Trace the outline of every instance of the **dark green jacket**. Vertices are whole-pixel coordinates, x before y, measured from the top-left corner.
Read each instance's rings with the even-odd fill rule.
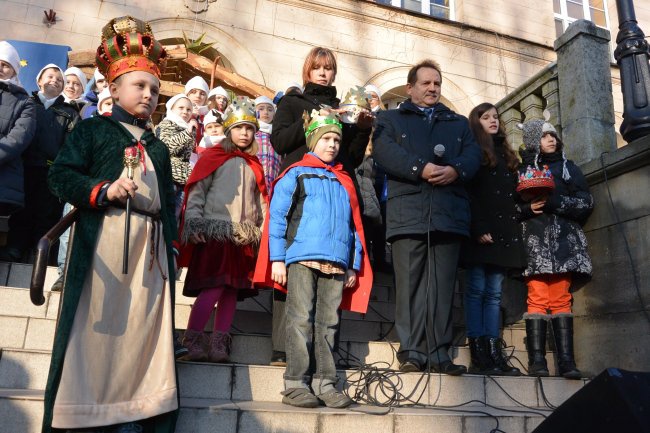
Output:
[[[109,117],[99,116],[81,121],[70,134],[49,171],[48,184],[53,193],[64,201],[80,209],[80,216],[75,226],[73,246],[70,254],[61,310],[57,326],[45,396],[45,408],[42,432],[47,433],[61,431],[51,427],[53,406],[60,381],[65,353],[84,282],[89,271],[100,226],[104,216],[104,210],[91,207],[91,196],[96,186],[103,182],[116,180],[122,172],[124,149],[133,144],[133,136],[119,123]],[[176,223],[174,211],[174,192],[169,155],[166,146],[148,130],[142,135],[141,140],[155,168],[158,180],[161,202],[161,217],[167,250],[171,299],[174,303],[174,271],[172,241],[176,239]],[[177,412],[156,417],[155,433],[173,433]]]

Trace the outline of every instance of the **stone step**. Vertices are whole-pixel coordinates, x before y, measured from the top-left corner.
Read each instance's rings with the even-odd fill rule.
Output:
[[[504,407],[500,409],[481,407],[479,414],[476,407],[467,408],[471,412],[463,412],[463,408],[448,409],[442,408],[395,408],[390,411],[383,408],[355,404],[346,410],[322,408],[312,409],[299,409],[275,402],[240,402],[227,399],[207,399],[181,398],[181,407],[176,433],[212,432],[217,433],[264,433],[268,432],[315,433],[345,432],[368,433],[473,433],[493,430],[498,425],[503,432],[531,433],[549,412],[526,412],[520,407]],[[26,433],[39,433],[43,411],[43,392],[36,390],[22,390],[0,389],[0,433],[16,433],[16,426],[20,426],[20,431]]]
[[[405,374],[374,367],[364,370],[339,370],[340,387],[352,387],[351,395],[358,389],[363,389],[364,381],[360,379],[369,375],[383,377],[382,381],[370,381],[367,392],[380,402],[385,403],[392,397],[387,390],[398,389],[402,395],[421,396],[416,399],[425,404],[435,404],[449,406],[470,402],[474,405],[512,406],[516,402],[531,407],[544,407],[543,393],[553,405],[557,406],[584,385],[586,380],[571,381],[554,377],[539,379],[524,376],[511,378],[507,377],[488,377],[473,375],[454,377],[432,373],[417,373]],[[284,368],[256,365],[178,362],[178,368],[181,397],[193,398],[228,399],[239,401],[281,401]],[[41,351],[29,351],[4,349],[0,361],[0,388],[23,389],[45,389],[51,353]]]
[[[16,349],[42,351],[50,352],[53,343],[56,321],[48,318],[16,317],[0,316],[0,328],[7,331],[0,333],[0,347],[7,349]],[[352,339],[341,339],[339,350],[335,355],[336,361],[341,365],[357,366],[361,363],[368,364],[378,364],[387,368],[398,369],[399,365],[396,356],[399,344],[395,342],[373,341],[360,341]],[[272,350],[270,334],[233,333],[231,360],[236,363],[244,364],[265,365],[269,363]],[[469,365],[470,359],[468,346],[452,347],[452,357],[457,363]],[[527,356],[525,351],[516,350],[511,354],[517,359],[512,359],[512,364],[524,371]],[[553,354],[549,352],[546,357],[552,375],[555,371],[555,364]],[[509,355],[512,348],[507,351]]]
[[[46,349],[50,347],[54,332],[54,322],[58,314],[60,294],[56,292],[44,291],[45,303],[41,306],[35,306],[30,302],[28,288],[0,287],[0,328],[15,330],[0,334],[0,347]],[[371,310],[364,316],[357,313],[343,312],[341,324],[341,341],[398,341],[392,321],[385,321],[384,315]],[[237,333],[270,335],[272,315],[261,307],[256,309],[251,307],[253,301],[247,300],[248,307],[239,302],[233,325],[233,332]],[[503,329],[503,338],[508,346],[512,346],[518,351],[525,351],[524,339],[525,333],[522,322]],[[188,322],[191,306],[187,304],[176,303],[175,311],[176,325],[178,329],[183,329]],[[462,327],[453,326],[458,337],[454,342],[458,345],[464,345],[465,341],[462,332]],[[261,297],[270,301],[270,292],[261,292]],[[212,330],[214,317],[206,324],[206,330]],[[391,312],[395,308],[384,303]],[[371,309],[377,308],[371,304]]]

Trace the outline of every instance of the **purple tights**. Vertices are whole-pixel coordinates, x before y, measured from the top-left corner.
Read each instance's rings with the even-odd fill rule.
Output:
[[[235,314],[237,299],[237,291],[233,289],[226,289],[222,286],[217,288],[203,289],[197,298],[192,308],[188,322],[187,328],[198,331],[203,331],[209,319],[216,303],[217,305],[217,311],[215,317],[214,330],[221,332],[229,332]]]

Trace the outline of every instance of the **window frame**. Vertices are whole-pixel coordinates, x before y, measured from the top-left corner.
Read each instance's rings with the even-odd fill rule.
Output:
[[[560,13],[556,13],[554,9],[554,21],[558,20],[562,22],[563,32],[564,33],[570,24],[578,20],[578,19],[569,16],[568,13],[567,0],[557,0],[560,4]],[[589,0],[582,0],[583,16],[588,20],[594,22],[595,25],[610,31],[610,22],[608,10],[607,0],[603,0],[603,12],[605,16],[605,27],[601,27],[593,21],[590,9],[590,4]],[[556,35],[558,38],[560,35]]]
[[[431,6],[432,2],[434,6],[438,6],[444,9],[444,6],[437,5],[431,0],[421,0],[421,9],[419,13],[435,18],[444,19],[455,20],[455,0],[449,0],[449,16],[446,18],[437,16],[431,14]],[[417,13],[418,11],[414,11],[407,9],[403,6],[403,0],[390,0],[390,5],[394,7],[399,8],[403,10],[415,12]]]

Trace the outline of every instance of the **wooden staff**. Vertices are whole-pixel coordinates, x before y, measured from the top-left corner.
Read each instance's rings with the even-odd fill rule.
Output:
[[[122,273],[126,275],[128,271],[129,242],[130,232],[131,201],[131,196],[127,194],[125,221],[124,243],[123,256],[123,266]],[[126,147],[124,154],[124,165],[127,170],[127,177],[132,180],[134,176],[134,170],[138,165],[140,158],[140,152],[137,146]]]

